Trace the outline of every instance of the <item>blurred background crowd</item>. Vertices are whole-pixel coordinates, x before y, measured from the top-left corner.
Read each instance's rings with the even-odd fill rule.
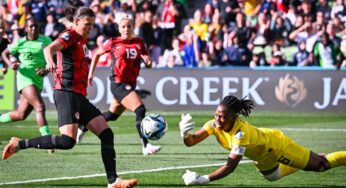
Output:
[[[54,39],[70,24],[64,19],[63,9],[67,3],[79,6],[83,5],[91,7],[96,14],[96,24],[88,39],[88,46],[91,56],[107,39],[118,35],[117,28],[117,23],[124,13],[134,21],[136,35],[144,40],[154,61],[154,67],[160,68],[185,67],[240,66],[245,67],[274,66],[309,66],[335,69],[346,66],[345,60],[346,52],[346,9],[344,0],[205,0],[76,0],[2,0],[0,7],[0,33],[12,43],[25,35],[23,28],[25,19],[29,17],[35,17],[41,25],[41,33]],[[105,55],[100,58],[99,66],[109,66],[111,61],[110,55]]]

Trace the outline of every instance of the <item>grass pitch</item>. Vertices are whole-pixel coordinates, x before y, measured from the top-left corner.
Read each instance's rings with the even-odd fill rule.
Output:
[[[162,146],[161,152],[157,155],[142,157],[141,146],[134,124],[134,115],[126,112],[119,120],[109,123],[115,134],[117,161],[117,170],[121,177],[128,178],[139,178],[138,187],[185,187],[182,177],[186,169],[194,170],[201,174],[211,173],[227,160],[228,152],[220,147],[213,136],[209,138],[200,144],[193,147],[184,146],[179,133],[178,122],[180,118],[180,112],[173,113],[159,112],[164,115],[169,125],[167,134],[160,140],[151,142]],[[99,141],[96,136],[89,132],[84,139],[82,144],[78,144],[71,150],[64,151],[60,150],[53,154],[48,154],[46,150],[29,149],[21,151],[5,161],[0,161],[0,187],[105,187],[107,183],[101,159]],[[281,129],[286,134],[302,145],[307,147],[318,153],[346,150],[346,115],[341,113],[310,113],[306,114],[296,113],[275,113],[258,112],[252,114],[250,118],[245,119],[258,127],[268,127]],[[269,182],[259,175],[251,161],[245,158],[242,164],[238,166],[234,173],[223,179],[215,181],[203,186],[191,186],[195,187],[308,187],[346,187],[346,167],[339,167],[324,173],[307,172],[301,171],[277,181]],[[0,149],[2,150],[12,136],[17,136],[21,138],[28,138],[40,135],[36,126],[33,113],[26,121],[4,124],[0,124]],[[194,131],[202,127],[203,123],[213,117],[213,112],[197,112],[192,114],[197,126]],[[56,113],[52,112],[47,115],[50,127],[53,133],[58,134]]]

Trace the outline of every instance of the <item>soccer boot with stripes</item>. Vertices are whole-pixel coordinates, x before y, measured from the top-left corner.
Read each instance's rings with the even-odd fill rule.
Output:
[[[20,139],[17,137],[12,137],[10,141],[5,147],[2,154],[2,159],[5,160],[11,156],[12,155],[16,153],[20,150],[19,145],[18,143]]]

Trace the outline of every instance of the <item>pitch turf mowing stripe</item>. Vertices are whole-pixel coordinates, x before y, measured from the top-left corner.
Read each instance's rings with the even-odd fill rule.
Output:
[[[270,128],[274,128],[285,131],[305,131],[322,132],[346,132],[346,128],[298,128],[280,127],[272,127]],[[14,125],[14,127],[22,129],[25,128],[32,129],[37,127],[35,127],[25,125]],[[110,127],[113,129],[121,128],[123,127]]]
[[[342,129],[326,128],[277,128],[284,131],[307,131],[322,132],[346,132],[346,129]]]
[[[85,175],[70,177],[50,178],[41,179],[29,180],[12,182],[0,183],[0,186],[3,185],[26,184],[29,183],[34,183],[52,181],[65,180],[78,179],[89,178],[107,176],[103,173],[98,173],[100,174]],[[184,169],[193,168],[199,168],[208,167],[221,166],[225,164],[226,163],[218,163],[216,164],[197,165],[185,166],[177,166],[161,168],[144,170],[132,171],[125,172],[121,172],[117,173],[120,175],[129,174],[136,174],[152,172],[156,172],[172,170]],[[249,160],[244,160],[240,161],[240,164],[250,163],[253,161]]]

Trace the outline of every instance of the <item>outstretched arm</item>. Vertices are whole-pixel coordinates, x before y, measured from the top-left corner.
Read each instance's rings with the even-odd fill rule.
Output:
[[[183,176],[184,183],[187,185],[200,184],[206,184],[210,182],[210,181],[214,181],[225,177],[232,173],[234,171],[242,157],[242,155],[238,155],[234,154],[231,153],[228,158],[228,160],[226,164],[222,166],[218,169],[212,173],[208,175],[200,175],[195,172],[187,170],[185,174]]]
[[[239,163],[242,157],[241,155],[231,154],[229,156],[226,164],[222,166],[218,169],[209,175],[210,182],[211,181],[212,181],[220,179],[225,177],[232,173],[235,170]]]
[[[88,85],[91,86],[92,86],[93,77],[95,69],[96,66],[99,60],[100,56],[106,53],[108,51],[106,51],[102,48],[98,48],[92,58],[90,67],[88,77]]]
[[[195,123],[192,119],[192,116],[188,113],[186,114],[182,114],[181,116],[181,120],[179,123],[179,125],[181,136],[183,139],[185,145],[188,146],[192,146],[202,141],[209,136],[207,132],[203,129],[201,129],[195,133],[193,134],[189,134],[188,132],[193,129],[195,128]]]

